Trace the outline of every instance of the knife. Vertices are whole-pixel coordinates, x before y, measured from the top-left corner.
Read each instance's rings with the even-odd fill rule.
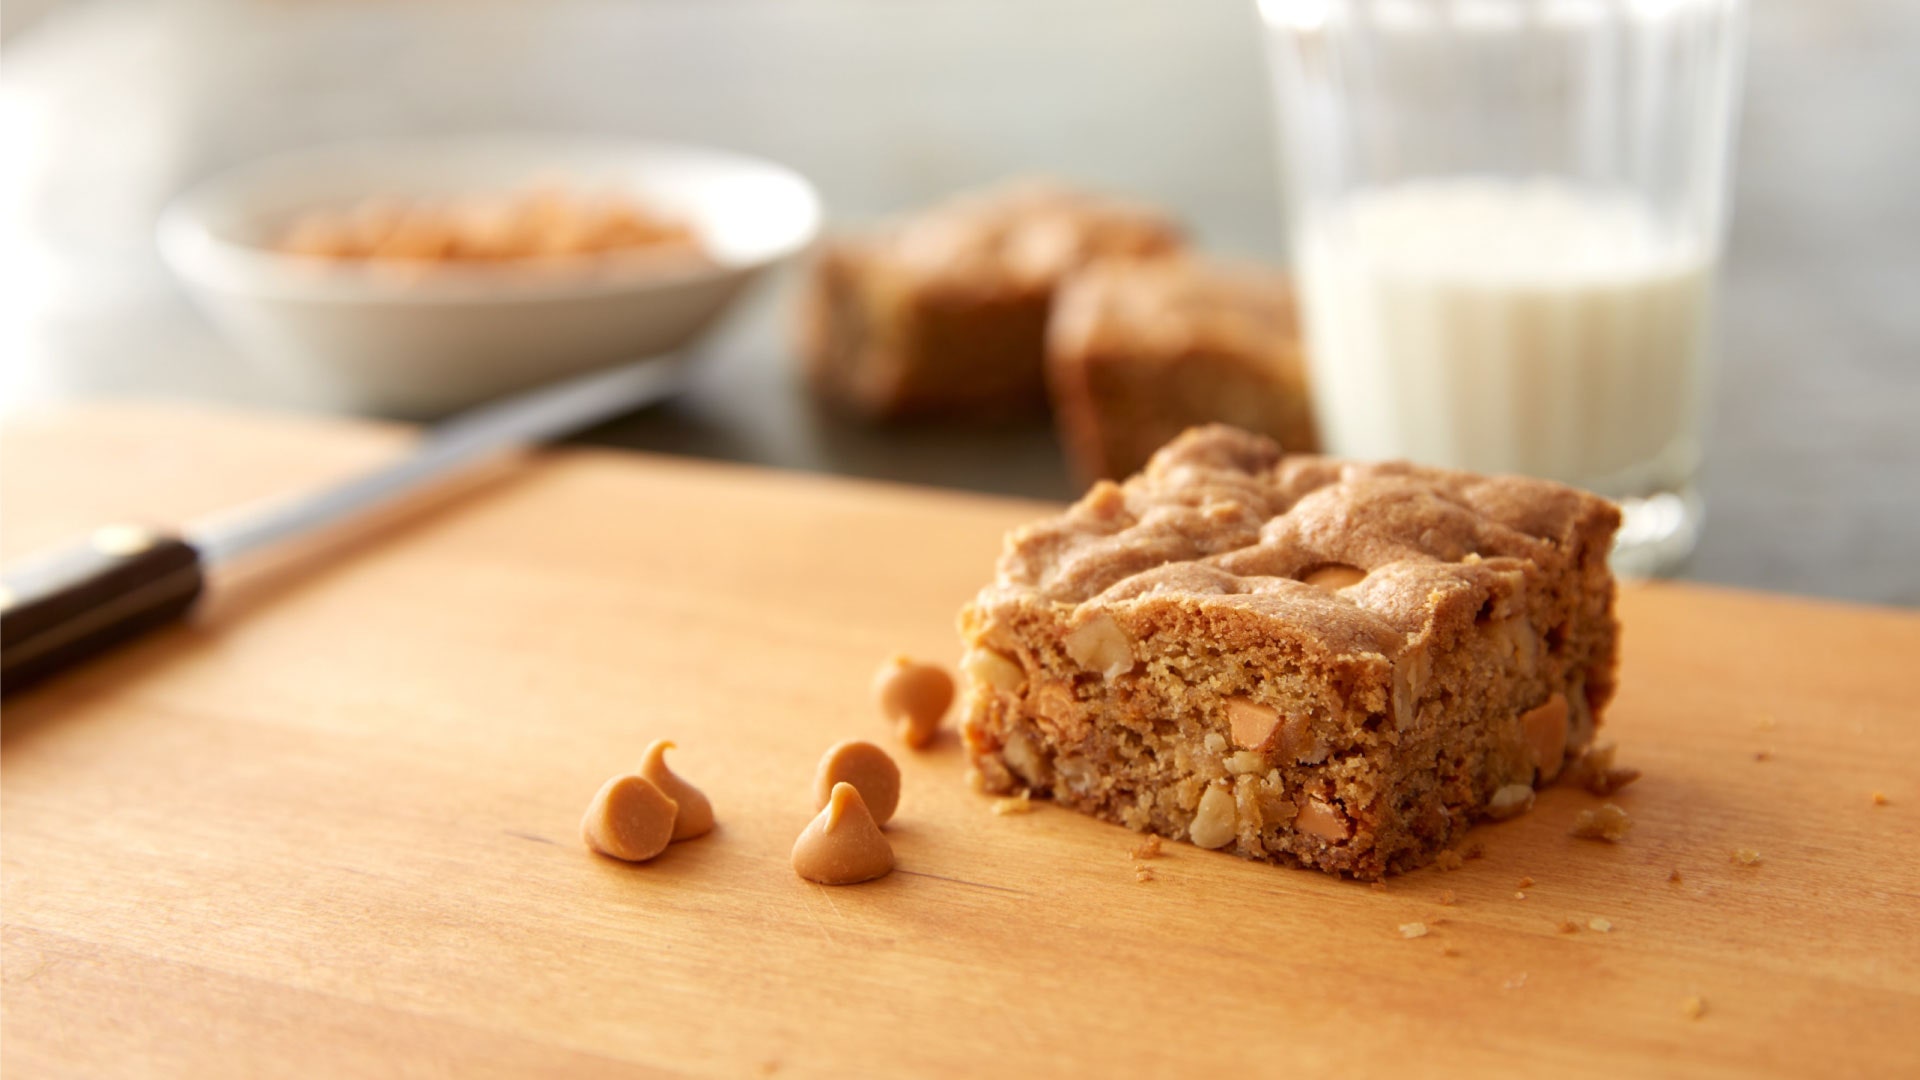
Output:
[[[395,503],[501,453],[545,442],[667,397],[678,383],[677,364],[654,359],[577,377],[462,414],[427,431],[411,453],[384,466],[327,488],[272,502],[190,528],[177,535],[139,525],[112,525],[96,530],[84,543],[30,560],[0,577],[0,696],[6,696],[147,631],[184,617],[204,595],[211,573],[255,553]]]

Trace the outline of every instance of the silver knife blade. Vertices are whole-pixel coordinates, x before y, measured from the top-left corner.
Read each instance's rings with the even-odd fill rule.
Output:
[[[545,442],[625,413],[668,396],[680,382],[678,361],[656,358],[577,377],[456,416],[428,430],[411,453],[397,461],[328,488],[250,508],[187,530],[185,537],[210,568],[397,501],[497,454]]]

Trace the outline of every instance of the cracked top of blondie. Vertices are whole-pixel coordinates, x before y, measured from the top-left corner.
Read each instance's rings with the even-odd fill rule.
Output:
[[[1101,481],[1063,515],[1015,530],[1008,538],[996,582],[979,598],[982,606],[1021,601],[1065,606],[1122,604],[1139,599],[1173,599],[1240,608],[1286,621],[1337,652],[1393,653],[1432,630],[1438,609],[1491,603],[1504,608],[1531,582],[1547,581],[1556,592],[1579,593],[1575,575],[1604,575],[1604,558],[1620,515],[1610,501],[1554,482],[1513,476],[1490,476],[1400,463],[1358,464],[1305,455],[1284,456],[1270,439],[1218,425],[1189,430],[1159,451],[1144,470],[1121,484]]]
[[[1163,213],[1145,204],[1088,192],[1045,181],[1028,180],[958,197],[864,237],[841,244],[871,258],[876,258],[926,284],[1052,289],[1064,275],[1098,258],[1159,256],[1179,249],[1183,242],[1179,227]]]

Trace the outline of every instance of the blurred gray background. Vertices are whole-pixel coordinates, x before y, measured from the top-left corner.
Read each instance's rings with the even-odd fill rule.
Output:
[[[1016,173],[1049,172],[1157,199],[1184,215],[1210,248],[1277,260],[1282,249],[1264,72],[1252,3],[1239,0],[658,0],[414,3],[301,0],[13,0],[0,20],[0,408],[11,412],[85,396],[193,398],[300,407],[213,336],[164,274],[151,245],[151,224],[164,201],[201,176],[258,155],[319,141],[375,135],[537,128],[622,133],[711,144],[767,155],[798,168],[819,184],[834,222],[856,222]],[[1702,581],[1920,606],[1920,4],[1888,0],[1759,0],[1754,6],[1732,235],[1721,304],[1722,355],[1708,453],[1706,533],[1686,575]],[[692,389],[672,404],[589,435],[620,445],[1045,497],[1074,494],[1046,429],[870,431],[815,414],[796,391],[785,341],[786,276],[701,347]]]

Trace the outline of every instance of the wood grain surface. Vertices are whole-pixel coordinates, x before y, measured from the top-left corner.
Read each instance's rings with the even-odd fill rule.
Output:
[[[834,890],[799,881],[787,867],[818,753],[836,738],[886,735],[866,700],[869,674],[892,651],[954,659],[953,612],[987,578],[1003,530],[1043,509],[1023,503],[575,449],[528,460],[473,491],[229,592],[208,617],[8,703],[0,729],[0,847],[4,924],[0,1065],[9,1076],[574,1075],[1907,1075],[1920,1063],[1920,871],[1910,851],[1920,813],[1919,619],[1904,614],[1678,586],[1627,589],[1624,681],[1608,729],[1645,778],[1616,797],[1638,824],[1617,847],[1569,837],[1569,823],[1594,797],[1555,789],[1521,820],[1476,831],[1485,857],[1392,880],[1384,891],[1171,844],[1144,884],[1132,872],[1133,835],[1053,807],[1002,817],[964,785],[958,740],[899,756],[907,789],[891,834],[900,869],[878,883]],[[157,409],[96,409],[14,422],[0,444],[0,552],[10,558],[110,520],[174,521],[340,473],[394,450],[404,432],[327,421]],[[587,854],[577,818],[596,787],[659,736],[680,742],[672,763],[713,798],[721,828],[638,868]]]

